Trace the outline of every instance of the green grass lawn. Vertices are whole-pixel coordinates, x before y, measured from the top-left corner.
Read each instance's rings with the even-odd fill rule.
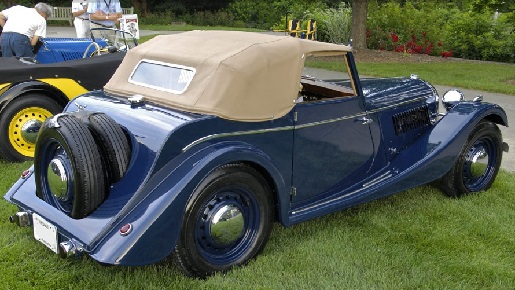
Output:
[[[473,89],[515,95],[515,64],[511,64],[468,62],[437,62],[433,63],[357,63],[357,67],[360,75],[379,77],[395,77],[408,76],[411,74],[417,74],[421,78],[433,84],[452,86],[467,89]],[[311,61],[306,64],[311,67],[332,70],[341,70],[342,66],[336,62],[318,61]]]
[[[9,223],[8,216],[16,212],[16,207],[0,199],[0,289],[420,289],[515,289],[515,174],[502,171],[490,191],[457,199],[447,198],[434,186],[424,186],[288,228],[276,224],[264,252],[246,266],[202,280],[185,277],[174,266],[164,262],[155,265],[136,267],[105,267],[88,258],[62,260],[44,246],[33,239],[31,227],[21,228]],[[505,80],[515,77],[514,65],[447,63],[428,64],[357,64],[361,74],[373,76],[404,76],[414,72],[432,83],[515,94],[513,85],[502,88]],[[0,195],[5,193],[30,163],[11,164],[0,162]],[[331,69],[331,64],[310,63],[310,66]]]
[[[515,280],[515,175],[502,171],[490,191],[457,199],[446,198],[436,187],[424,186],[288,228],[276,225],[265,251],[246,266],[202,280],[185,277],[173,265],[163,262],[155,265],[136,267],[103,267],[87,257],[63,260],[32,238],[31,227],[21,228],[9,223],[8,216],[16,212],[16,207],[3,200],[0,205],[0,289],[417,289],[513,289]],[[2,174],[0,192],[5,192],[30,163],[14,164],[0,163]]]

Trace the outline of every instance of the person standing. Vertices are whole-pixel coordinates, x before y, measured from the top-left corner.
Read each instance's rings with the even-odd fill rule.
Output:
[[[89,16],[87,12],[88,3],[87,0],[72,0],[72,14],[74,18],[74,24],[76,32],[77,38],[84,38],[89,37],[90,33],[90,27]]]
[[[34,8],[30,8],[18,5],[4,10],[0,12],[0,25],[4,28],[0,39],[0,44],[3,57],[10,57],[14,56],[21,57],[34,57],[33,47],[37,44],[38,38],[46,36],[46,19],[52,15],[52,8],[47,4],[40,2]]]
[[[91,28],[105,27],[112,28],[116,28],[115,24],[122,16],[122,10],[121,5],[119,0],[90,0],[89,2],[87,11],[89,15],[90,23]]]

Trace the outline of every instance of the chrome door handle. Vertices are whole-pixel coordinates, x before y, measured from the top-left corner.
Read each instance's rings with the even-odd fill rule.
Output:
[[[363,116],[357,119],[357,121],[362,122],[360,123],[364,125],[372,123],[373,121],[372,119],[365,116]]]

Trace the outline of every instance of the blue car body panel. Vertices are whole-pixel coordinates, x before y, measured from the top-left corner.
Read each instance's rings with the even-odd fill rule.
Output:
[[[95,47],[91,46],[92,40],[89,38],[43,38],[41,46],[37,52],[35,58],[37,62],[43,64],[59,62],[83,58],[84,54],[88,55],[95,51]],[[105,40],[99,39],[95,41],[102,47],[105,47],[107,44]]]
[[[111,186],[108,198],[99,208],[86,218],[75,220],[57,210],[36,196],[33,174],[18,181],[4,197],[28,212],[36,212],[58,227],[62,240],[72,239],[81,244],[89,255],[103,263],[126,265],[140,265],[159,261],[171,253],[178,238],[186,205],[192,193],[200,181],[218,166],[233,162],[245,162],[258,167],[266,174],[274,189],[279,221],[287,226],[395,193],[439,178],[450,169],[475,124],[485,118],[507,126],[506,114],[499,106],[487,103],[464,102],[456,106],[435,124],[421,129],[407,146],[398,146],[395,154],[385,154],[395,141],[387,136],[394,128],[388,120],[398,109],[388,101],[387,94],[373,93],[373,86],[387,82],[383,80],[363,84],[366,96],[315,103],[298,104],[292,112],[281,118],[267,122],[245,123],[225,120],[214,116],[182,112],[154,105],[132,106],[126,101],[104,95],[99,90],[74,99],[67,107],[67,111],[74,111],[78,104],[94,111],[107,112],[130,133],[133,148],[130,166],[124,178]],[[422,98],[405,98],[416,107],[427,102],[431,88],[427,86]],[[126,223],[133,224],[133,234],[126,236],[120,235],[119,230]],[[413,82],[413,91],[420,90],[420,81],[398,79],[392,82]],[[314,158],[329,151],[333,153],[327,158]],[[318,187],[311,180],[323,180],[324,186]],[[370,118],[374,121],[364,125],[361,118]],[[324,111],[324,115],[316,114],[317,107]],[[343,163],[351,161],[352,169]]]
[[[433,86],[417,78],[359,79],[350,47],[304,41],[283,37],[244,34],[240,32],[192,32],[176,36],[181,42],[169,52],[176,58],[164,59],[168,51],[156,50],[154,55],[144,46],[131,50],[103,91],[92,91],[70,100],[63,113],[44,122],[43,131],[76,137],[81,129],[71,130],[71,126],[96,131],[90,126],[80,127],[81,117],[102,113],[120,126],[130,142],[130,162],[120,179],[110,184],[105,200],[83,215],[73,218],[38,196],[41,192],[68,202],[76,193],[75,169],[67,171],[75,153],[61,152],[67,141],[53,142],[63,136],[41,134],[40,139],[57,144],[48,155],[43,150],[41,159],[35,158],[42,189],[36,194],[36,175],[32,167],[3,197],[17,205],[25,216],[37,214],[57,228],[58,242],[72,245],[101,263],[120,265],[143,265],[160,261],[172,253],[176,247],[211,247],[213,241],[215,250],[200,250],[206,263],[237,265],[257,242],[260,227],[271,227],[272,213],[283,226],[289,226],[439,179],[452,168],[477,124],[485,119],[504,126],[508,125],[505,111],[497,105],[481,102],[460,102],[443,114],[439,113],[439,97]],[[348,73],[341,79],[324,80],[301,75],[305,57],[318,52],[322,56],[343,56]],[[233,209],[242,213],[240,232],[227,242],[217,239],[219,218],[234,222]],[[189,52],[192,44],[197,48],[207,35],[218,46],[210,57]],[[245,61],[253,63],[256,55],[270,54],[261,60],[259,69],[249,68],[241,57],[244,52],[254,52]],[[162,47],[175,37],[158,36],[155,43]],[[289,74],[283,79],[269,72],[271,66]],[[109,146],[91,137],[91,143],[83,142],[81,146]],[[263,209],[258,213],[257,199],[254,195],[262,195]],[[278,55],[277,48],[292,53],[289,59]],[[217,36],[227,37],[235,42],[222,42]],[[268,209],[268,198],[273,199],[273,210]],[[61,255],[76,253],[62,248]],[[295,62],[299,72],[289,72]],[[104,152],[97,150],[102,158],[109,159]],[[235,170],[249,170],[240,176]],[[242,180],[252,183],[248,189]],[[60,119],[63,114],[77,117],[70,117]],[[251,77],[239,78],[247,72]],[[107,181],[110,173],[103,172]],[[257,109],[261,102],[268,102]]]

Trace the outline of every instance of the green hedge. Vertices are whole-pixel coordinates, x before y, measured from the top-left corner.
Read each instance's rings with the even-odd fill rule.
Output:
[[[496,20],[493,12],[488,9],[482,12],[460,11],[453,3],[446,6],[438,6],[434,4],[420,4],[416,5],[411,2],[407,2],[401,7],[400,3],[390,2],[381,5],[374,1],[369,4],[369,10],[367,28],[367,44],[370,49],[377,49],[392,50],[410,53],[424,53],[433,55],[452,56],[471,59],[511,62],[515,62],[515,36],[513,16],[514,12],[501,14]]]

